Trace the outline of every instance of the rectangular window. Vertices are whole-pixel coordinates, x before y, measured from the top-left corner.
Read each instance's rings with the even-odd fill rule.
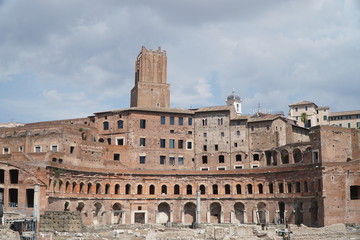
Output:
[[[166,117],[165,116],[161,116],[160,119],[160,121],[161,125],[165,125],[166,123]]]
[[[217,144],[214,146],[216,152],[217,150],[218,152],[218,145]]]
[[[18,152],[23,152],[24,150],[24,146],[19,146],[18,150],[20,151]]]
[[[305,106],[305,111],[309,110],[308,109],[308,106]]]
[[[70,154],[73,154],[75,149],[75,147],[74,146],[70,146]]]
[[[124,120],[119,120],[117,121],[118,129],[123,129],[124,126],[123,121]]]
[[[217,170],[226,170],[226,167],[217,167]]]
[[[188,134],[191,135],[192,133],[192,131],[188,131]]]
[[[35,146],[34,151],[34,152],[38,153],[41,152],[41,146]]]
[[[160,148],[165,148],[166,146],[166,140],[164,139],[160,139]]]
[[[175,165],[175,157],[169,157],[169,164],[171,165]]]
[[[221,137],[224,137],[224,132],[221,132]]]
[[[160,156],[160,165],[165,165],[166,161],[166,156]]]
[[[350,200],[353,200],[360,199],[360,186],[353,185],[355,186],[350,186]]]
[[[141,129],[145,129],[146,127],[146,120],[144,119],[140,119],[140,127]]]
[[[269,130],[270,130],[270,125],[266,125],[266,129]]]
[[[174,133],[175,131],[174,130],[170,130],[170,133]]]
[[[357,122],[356,125],[357,128],[360,128],[360,122]]]
[[[146,160],[146,156],[140,156],[139,159],[140,164],[145,164]]]
[[[242,155],[241,154],[237,154],[236,157],[236,161],[239,162],[237,161],[242,161]]]
[[[235,142],[234,145],[234,147],[238,147],[238,143]]]
[[[208,171],[210,169],[206,167],[203,167],[199,169],[202,171]]]
[[[236,133],[239,137],[240,135],[240,131],[237,131]]]
[[[120,154],[116,153],[114,153],[114,160],[119,161],[120,159]]]
[[[298,107],[295,107],[295,111],[298,112]]]
[[[349,119],[351,119],[351,115],[347,115],[346,117],[347,121]]]
[[[203,151],[207,151],[207,145],[203,145]]]
[[[327,120],[327,116],[325,116],[327,115],[323,116],[323,120],[327,121],[325,120]]]
[[[188,125],[192,125],[192,121],[193,119],[192,118],[188,118]]]
[[[169,142],[169,148],[175,148],[175,140],[174,139],[170,139]]]
[[[183,117],[179,117],[178,120],[179,125],[183,125]]]
[[[203,137],[207,138],[205,137],[207,137],[207,133],[203,133]]]
[[[183,157],[178,157],[178,165],[183,165],[184,164],[184,160]]]
[[[146,138],[140,138],[140,146],[146,146]]]
[[[174,117],[172,115],[170,118],[170,125],[174,125]]]
[[[184,141],[182,140],[178,140],[178,147],[179,149],[183,149],[183,145]]]
[[[252,163],[251,168],[258,168],[260,166],[257,164],[253,164]]]
[[[58,151],[58,145],[51,145],[51,151],[56,152]]]
[[[116,144],[119,145],[125,145],[124,142],[124,138],[117,138],[116,140]]]
[[[254,126],[251,126],[251,131],[254,131]]]
[[[351,128],[351,123],[348,123],[348,128]]]
[[[26,189],[26,193],[27,207],[29,208],[33,208],[34,206],[34,189]]]
[[[243,169],[243,166],[241,165],[237,165],[233,167],[236,169]]]
[[[203,164],[207,164],[208,163],[208,159],[207,155],[203,155],[202,158],[202,162]]]
[[[187,143],[187,148],[188,150],[192,149],[192,141],[187,141],[186,145]]]
[[[342,123],[341,124],[340,122],[339,127],[342,127]]]

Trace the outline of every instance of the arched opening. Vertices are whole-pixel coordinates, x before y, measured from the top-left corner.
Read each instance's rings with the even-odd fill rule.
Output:
[[[155,186],[154,185],[150,185],[149,188],[149,193],[150,195],[154,195],[155,193]]]
[[[297,148],[293,150],[293,154],[294,162],[297,163],[301,163],[302,161],[302,155],[301,151]]]
[[[236,185],[236,190],[237,194],[242,194],[241,187],[241,185],[239,184]]]
[[[318,205],[317,201],[313,201],[312,200],[311,205],[309,209],[311,217],[311,221],[310,225],[313,227],[317,227],[318,225]]]
[[[119,120],[118,119],[117,124],[118,129],[123,129],[124,125],[123,122],[124,124],[123,120]]]
[[[192,186],[191,185],[187,185],[187,193],[188,195],[192,194]]]
[[[248,194],[252,194],[253,193],[252,186],[251,184],[247,184],[247,192]]]
[[[131,194],[131,185],[130,184],[126,184],[125,190],[125,194]]]
[[[263,202],[259,202],[257,205],[257,209],[256,213],[257,221],[259,224],[266,224],[267,220],[266,222],[266,204]]]
[[[193,203],[189,202],[184,205],[184,223],[192,223],[196,221],[196,205]]]
[[[284,224],[285,222],[285,203],[283,202],[278,202],[279,213],[277,223],[280,224]]]
[[[277,164],[277,160],[278,156],[277,151],[274,150],[272,153],[273,161],[273,165],[276,166]]]
[[[235,217],[239,224],[240,223],[244,223],[245,221],[244,213],[245,209],[245,207],[243,203],[237,202],[239,203],[235,203],[234,206]]]
[[[289,154],[287,150],[283,149],[281,152],[281,158],[282,164],[289,164]]]
[[[122,207],[120,203],[115,203],[112,208],[113,214],[112,223],[115,224],[120,224],[122,219]]]
[[[105,121],[104,123],[103,121],[103,130],[109,130],[109,122]]]
[[[180,189],[179,185],[175,185],[174,188],[174,195],[179,195],[180,193]]]
[[[200,185],[200,194],[202,195],[206,194],[206,190],[205,185]]]
[[[225,187],[225,194],[231,194],[231,188],[229,184],[226,184]]]
[[[166,185],[162,185],[161,190],[162,195],[163,194],[167,194],[167,186]]]
[[[120,185],[118,184],[115,185],[114,193],[116,194],[120,194]]]
[[[295,224],[299,225],[303,223],[303,203],[299,202],[298,201],[295,205]]]
[[[137,194],[142,194],[143,186],[142,185],[138,185],[137,188]]]
[[[263,185],[262,184],[258,184],[258,192],[259,194],[263,194]]]
[[[111,145],[111,138],[108,138],[107,141],[108,145]]]
[[[102,184],[98,183],[96,185],[96,194],[101,194],[101,185]]]
[[[84,185],[86,185],[82,182],[81,181],[79,191],[80,193],[84,193]]]
[[[89,184],[86,186],[88,186],[87,190],[87,194],[91,194],[92,193],[91,188],[92,188],[92,184],[91,183],[87,183]]]
[[[74,193],[75,193],[77,185],[77,183],[75,182],[72,183],[72,188],[71,192]]]
[[[70,183],[68,180],[65,185],[65,191],[66,193],[70,193],[71,189],[70,188]]]
[[[213,193],[214,195],[218,194],[218,186],[219,185],[215,184],[213,186],[212,184]]]
[[[69,207],[70,205],[70,204],[67,200],[64,204],[64,211],[70,211]]]
[[[221,205],[219,203],[215,202],[210,205],[210,222],[213,223],[221,223]]]
[[[104,143],[104,139],[102,138],[101,138],[97,141],[103,143]]]
[[[158,213],[156,221],[158,223],[166,223],[170,221],[170,205],[168,203],[164,202],[163,202],[158,205]]]
[[[82,212],[83,209],[85,205],[83,202],[79,202],[76,209],[78,212]]]
[[[93,223],[94,225],[98,225],[103,223],[103,217],[101,213],[102,205],[101,203],[97,202],[94,204],[93,217]]]
[[[105,187],[105,194],[109,194],[110,186],[110,184],[106,184]]]

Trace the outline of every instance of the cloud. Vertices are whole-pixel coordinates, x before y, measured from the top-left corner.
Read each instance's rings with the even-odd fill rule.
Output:
[[[283,0],[273,1],[262,0],[168,1],[163,0],[145,1],[118,1],[114,0],[100,1],[55,1],[37,0],[31,1],[5,0],[0,2],[0,95],[2,116],[0,122],[13,118],[23,122],[70,117],[78,117],[100,111],[128,107],[130,90],[134,83],[134,61],[142,45],[154,49],[160,46],[168,52],[168,78],[172,91],[171,100],[174,107],[221,105],[233,88],[244,100],[243,113],[250,113],[260,103],[263,108],[287,111],[289,104],[303,99],[313,101],[320,105],[329,105],[333,111],[359,109],[360,43],[360,3],[355,0],[287,1]],[[27,109],[36,108],[41,105],[38,112]]]

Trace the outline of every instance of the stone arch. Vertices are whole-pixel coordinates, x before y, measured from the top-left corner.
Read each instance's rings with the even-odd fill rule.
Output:
[[[87,194],[92,194],[92,183],[89,182],[87,185]]]
[[[311,147],[310,147],[306,148],[306,149],[303,154],[303,163],[308,164],[312,163],[312,151]]]
[[[253,194],[253,191],[252,184],[247,184],[247,193],[249,194]]]
[[[72,184],[72,188],[71,192],[74,193],[78,192],[77,191],[77,182],[74,181]]]
[[[76,211],[81,212],[83,211],[81,210],[83,210],[85,206],[84,202],[78,202],[78,204],[76,208]]]
[[[123,213],[121,204],[117,202],[118,203],[114,203],[112,207],[112,224],[120,224],[122,219],[122,213]]]
[[[125,194],[131,194],[131,185],[130,184],[126,184],[125,189]]]
[[[65,191],[66,193],[70,193],[71,191],[70,187],[71,185],[69,181],[66,181],[65,187]]]
[[[282,202],[278,202],[278,211],[279,211],[278,213],[277,224],[284,224],[285,222],[285,203],[281,201]]]
[[[239,202],[235,203],[234,205],[235,219],[240,223],[245,223],[245,205],[243,203]]]
[[[295,163],[301,163],[303,161],[302,156],[301,150],[297,148],[296,147],[293,151],[294,164]]]
[[[103,143],[105,142],[104,138],[99,138],[98,142]]]
[[[221,214],[222,210],[221,206],[218,202],[214,202],[210,204],[210,222],[213,223],[221,223]]]
[[[180,186],[176,184],[175,186],[174,184],[174,195],[176,195],[180,194]]]
[[[79,193],[84,193],[84,185],[86,185],[82,182],[80,182],[79,191]]]
[[[259,183],[261,184],[258,184],[258,192],[259,194],[263,194],[264,193],[263,190],[263,184]]]
[[[289,164],[289,152],[285,149],[284,148],[281,152],[281,160],[282,164]]]
[[[94,193],[98,194],[101,194],[101,185],[102,184],[98,183],[96,185],[96,192]]]
[[[294,207],[295,213],[295,224],[299,225],[303,223],[303,203],[301,202],[296,202]]]
[[[216,195],[217,193],[218,195],[218,185],[217,184],[213,184],[212,187],[212,191],[213,189],[212,194]]]
[[[165,223],[170,222],[170,213],[171,209],[169,204],[165,202],[163,202],[158,205],[158,214],[156,220],[157,223]]]
[[[256,215],[257,221],[257,223],[262,224],[266,224],[267,222],[266,212],[267,212],[266,208],[266,204],[263,202],[259,202],[257,205]]]
[[[230,184],[225,184],[225,194],[231,194],[231,188]]]
[[[184,223],[192,223],[196,221],[196,205],[194,203],[190,202],[189,202],[184,205]]]
[[[97,202],[94,203],[94,208],[92,212],[93,212],[93,225],[101,225],[105,222],[103,220],[104,216],[103,211],[103,207],[101,203]]]
[[[191,195],[192,193],[192,184],[191,186],[190,184],[186,186],[186,191],[188,195]]]

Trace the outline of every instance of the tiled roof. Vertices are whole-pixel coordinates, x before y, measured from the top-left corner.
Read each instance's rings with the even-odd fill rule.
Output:
[[[315,104],[313,105],[318,106],[314,103],[309,101],[302,100],[304,101],[302,101],[295,103],[289,105],[289,107],[299,105],[308,105]]]
[[[338,116],[351,115],[360,114],[360,110],[353,110],[355,111],[350,111],[336,112],[332,112],[331,111],[330,116]]]
[[[194,114],[194,110],[191,110],[179,108],[166,108],[148,107],[130,107],[132,108],[128,108],[113,110],[107,111],[94,113],[96,116],[96,114],[115,113],[129,111],[139,111],[156,112],[171,113],[190,114]]]
[[[197,112],[206,112],[223,111],[231,111],[233,108],[233,106],[227,105],[226,106],[222,106],[206,107],[201,108],[194,110]]]

